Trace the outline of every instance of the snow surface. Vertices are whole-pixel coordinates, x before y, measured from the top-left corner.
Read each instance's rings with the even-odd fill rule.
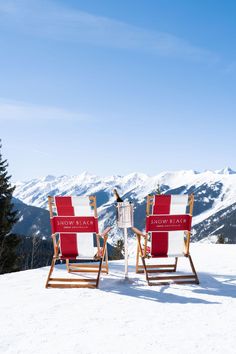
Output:
[[[199,353],[224,353],[231,354],[235,353],[236,299],[236,245],[225,245],[191,244],[193,260],[200,279],[200,285],[175,285],[155,287],[148,287],[144,279],[144,275],[137,275],[134,271],[134,258],[130,258],[129,265],[129,281],[124,281],[124,261],[116,261],[110,262],[110,274],[102,276],[99,289],[44,289],[49,267],[15,273],[0,276],[1,293],[0,310],[1,315],[0,330],[0,353],[14,354],[53,353],[103,354],[150,353],[190,354]],[[180,269],[189,272],[188,262],[185,258],[180,260]],[[59,264],[56,269],[57,274],[62,274],[64,266]]]

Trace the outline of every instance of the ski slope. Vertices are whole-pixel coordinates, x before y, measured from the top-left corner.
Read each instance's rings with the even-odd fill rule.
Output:
[[[99,289],[45,289],[44,287],[49,267],[8,274],[0,276],[1,295],[0,308],[1,319],[0,324],[0,353],[9,354],[58,353],[99,354],[97,353],[112,354],[167,353],[174,354],[215,353],[235,354],[236,302],[236,245],[191,244],[191,252],[200,280],[200,285],[175,285],[155,287],[148,287],[142,274],[138,275],[134,272],[134,257],[129,258],[129,281],[124,281],[124,261],[114,261],[109,263],[110,269],[109,275],[102,276]],[[179,263],[181,270],[189,272],[187,259],[181,259]],[[57,265],[56,272],[61,275],[64,265]]]

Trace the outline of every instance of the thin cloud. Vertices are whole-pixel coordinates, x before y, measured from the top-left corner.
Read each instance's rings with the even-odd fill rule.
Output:
[[[8,5],[0,5],[0,16],[2,13],[2,20],[5,20],[5,25],[13,25],[30,35],[35,35],[42,36],[56,40],[89,43],[93,45],[123,49],[147,51],[157,55],[179,57],[196,61],[212,62],[216,62],[220,59],[216,54],[203,48],[194,45],[183,39],[171,34],[159,31],[152,31],[109,18],[95,15],[66,7],[61,7],[55,2],[37,2],[33,0],[27,1],[15,1],[8,2]]]
[[[6,101],[0,100],[0,120],[15,120],[19,121],[36,120],[75,120],[84,121],[89,119],[88,115],[70,111],[61,108],[49,106],[42,106],[29,104],[24,102]]]

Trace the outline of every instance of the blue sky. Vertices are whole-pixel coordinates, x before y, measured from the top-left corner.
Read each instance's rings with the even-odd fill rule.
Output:
[[[197,170],[220,169],[228,165],[235,169],[236,63],[236,25],[235,21],[236,1],[206,0],[190,1],[178,0],[121,0],[117,1],[103,0],[64,0],[23,0],[1,1],[0,3],[0,134],[3,157],[8,159],[10,172],[13,180],[24,180],[49,174],[60,175],[72,175],[87,171],[97,175],[125,174],[136,171],[153,175],[165,170],[193,169]]]

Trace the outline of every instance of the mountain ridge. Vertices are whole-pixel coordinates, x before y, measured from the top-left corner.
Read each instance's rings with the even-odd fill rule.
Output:
[[[56,177],[51,175],[45,177],[37,178],[24,182],[17,182],[14,196],[29,205],[42,208],[47,208],[47,196],[59,194],[62,195],[97,195],[98,211],[105,221],[101,221],[104,225],[108,225],[108,217],[110,218],[110,222],[115,223],[115,213],[113,189],[116,188],[123,199],[126,199],[134,203],[135,211],[143,221],[137,221],[138,227],[142,227],[145,216],[145,198],[148,194],[155,193],[159,184],[162,193],[173,194],[189,194],[194,193],[195,197],[195,201],[193,223],[194,227],[200,224],[204,226],[204,220],[213,219],[215,214],[220,215],[222,210],[226,210],[236,203],[236,173],[231,168],[227,167],[221,170],[198,172],[192,170],[170,171],[162,172],[154,176],[149,176],[143,173],[134,172],[124,176],[109,176],[101,177],[84,172],[81,175]],[[224,217],[222,216],[215,225],[215,230],[219,230],[224,226]],[[114,234],[115,240],[115,234],[120,235],[119,230],[115,229]],[[200,230],[196,227],[204,238],[204,230]],[[232,219],[231,223],[236,225],[236,220]],[[225,235],[231,239],[231,235]],[[211,234],[215,232],[211,229]],[[195,240],[200,240],[197,236]],[[232,227],[230,232],[233,232]]]

